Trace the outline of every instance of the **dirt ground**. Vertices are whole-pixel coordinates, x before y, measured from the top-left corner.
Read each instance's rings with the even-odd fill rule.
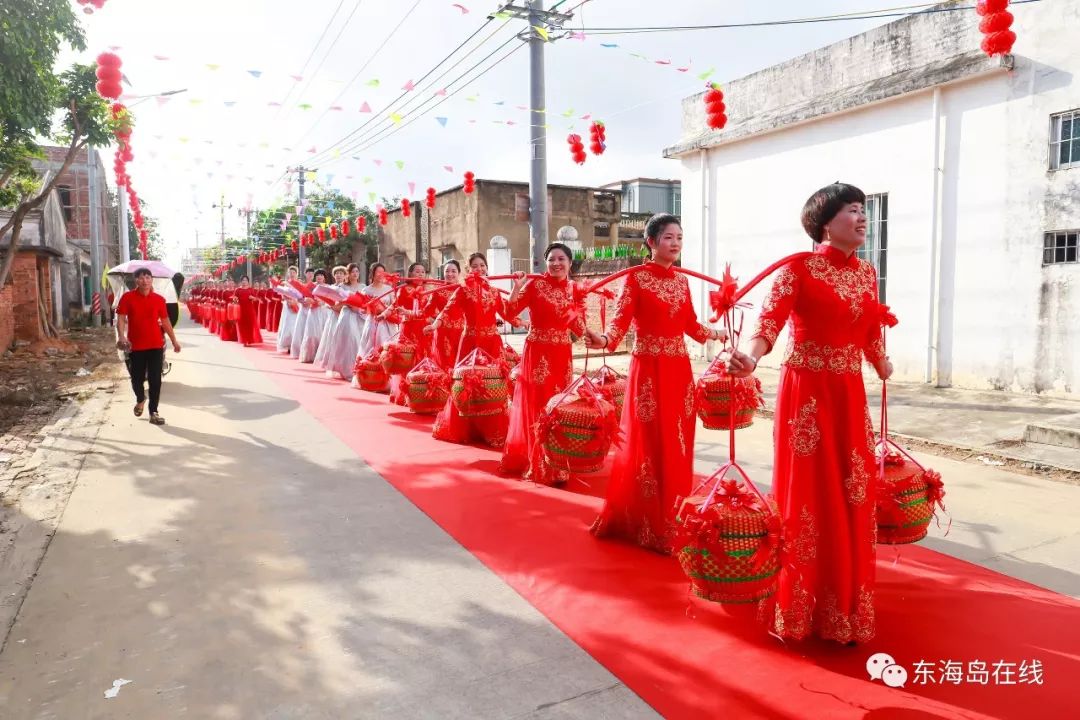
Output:
[[[60,338],[32,344],[20,344],[0,355],[0,452],[5,442],[15,438],[25,439],[39,430],[60,405],[64,398],[77,394],[101,379],[103,373],[111,374],[121,365],[115,347],[114,332],[111,327],[65,330]]]

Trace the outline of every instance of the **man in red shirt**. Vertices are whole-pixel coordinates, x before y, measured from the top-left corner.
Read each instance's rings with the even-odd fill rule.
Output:
[[[164,338],[167,334],[172,343],[174,352],[180,353],[181,347],[176,338],[168,314],[164,297],[153,291],[153,279],[149,268],[139,268],[134,273],[136,289],[125,293],[121,298],[116,311],[117,315],[118,348],[130,352],[130,372],[133,390],[137,401],[133,411],[136,416],[142,416],[146,399],[143,383],[149,382],[150,424],[163,425],[165,421],[158,413],[165,345]]]

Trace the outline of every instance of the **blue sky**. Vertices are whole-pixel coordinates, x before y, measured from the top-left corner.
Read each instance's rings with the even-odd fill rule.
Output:
[[[137,115],[130,172],[138,192],[159,220],[171,261],[178,262],[183,248],[219,242],[219,217],[212,206],[223,193],[230,204],[262,206],[297,189],[281,182],[286,167],[316,159],[320,182],[367,201],[370,191],[382,195],[422,195],[426,187],[446,188],[457,184],[466,168],[483,178],[528,180],[528,114],[517,107],[528,104],[528,50],[522,48],[426,115],[406,114],[426,102],[429,107],[464,84],[445,85],[524,27],[519,20],[491,23],[456,58],[475,47],[475,53],[437,83],[419,83],[420,77],[485,22],[497,3],[465,0],[466,13],[444,0],[311,0],[305,4],[280,0],[109,0],[103,10],[85,18],[91,57],[115,45],[134,96],[186,89],[170,99],[130,99]],[[777,27],[605,36],[588,32],[547,45],[549,182],[565,184],[600,184],[632,176],[677,177],[677,166],[660,155],[679,136],[680,100],[704,86],[697,74],[713,69],[718,82],[736,78],[888,21],[858,20]],[[724,0],[590,0],[576,10],[568,28],[751,22],[883,9],[892,6],[884,0],[824,0],[817,2]],[[588,115],[607,124],[608,152],[578,167],[571,162],[565,140],[570,131],[587,137]],[[417,83],[397,125],[388,106],[410,80]],[[370,120],[359,148],[336,143]],[[234,211],[226,214],[227,234],[242,234],[244,221]],[[521,44],[513,39],[493,60]],[[560,9],[574,8],[581,0],[567,0]]]

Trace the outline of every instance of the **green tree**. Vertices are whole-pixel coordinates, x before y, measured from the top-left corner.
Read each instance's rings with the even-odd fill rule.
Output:
[[[12,215],[0,229],[0,237],[10,234],[0,271],[0,288],[7,282],[23,224],[27,216],[43,204],[78,153],[89,144],[106,145],[111,141],[113,125],[106,101],[96,93],[95,65],[76,65],[58,74],[55,70],[56,57],[65,45],[81,51],[86,48],[83,32],[69,0],[4,0],[4,11],[0,19],[0,206],[13,209]],[[43,155],[37,137],[66,145],[68,149],[61,169],[43,183],[36,177],[30,161]]]
[[[376,213],[367,206],[359,206],[350,198],[338,192],[320,190],[307,197],[308,204],[300,215],[296,214],[296,201],[289,200],[253,214],[251,231],[253,240],[250,254],[254,256],[283,247],[290,248],[293,241],[299,239],[301,232],[316,231],[328,218],[340,227],[343,220],[348,219],[351,232],[333,241],[307,248],[308,267],[329,269],[336,265],[345,265],[354,261],[356,244],[361,242],[366,249],[360,260],[364,262],[374,262],[378,255],[378,229]],[[361,215],[367,220],[364,234],[356,232],[356,218]],[[281,260],[276,267],[267,268],[271,274],[283,275],[285,261]],[[255,270],[257,263],[253,259],[253,274],[262,278],[263,269]],[[296,254],[289,249],[289,264],[295,263]],[[300,222],[305,223],[305,229],[301,231]]]

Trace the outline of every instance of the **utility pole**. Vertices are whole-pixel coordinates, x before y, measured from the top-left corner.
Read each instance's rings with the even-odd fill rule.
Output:
[[[306,172],[316,172],[316,170],[300,166],[291,170],[298,173],[299,200],[298,204],[303,211],[305,192]],[[299,243],[299,254],[298,263],[299,277],[303,279],[306,267],[306,249],[301,239]]]
[[[223,192],[218,203],[211,206],[216,209],[220,209],[221,245],[221,263],[224,264],[228,261],[226,244],[225,223],[225,210],[234,208],[232,204],[226,205]]]
[[[88,206],[90,225],[90,248],[92,299],[92,303],[98,306],[96,311],[92,308],[92,323],[94,327],[100,327],[102,323],[102,315],[105,303],[101,291],[102,261],[101,254],[100,219],[98,215],[97,191],[98,187],[97,170],[94,161],[94,147],[88,144],[87,148],[88,168],[88,191],[89,195]]]
[[[129,230],[127,210],[127,196],[126,189],[122,187],[117,187],[118,201],[118,224],[120,241],[121,261],[123,263],[130,261],[129,234]]]
[[[527,21],[528,27],[517,36],[530,45],[530,145],[531,149],[530,196],[530,244],[533,272],[540,273],[544,267],[544,252],[547,247],[549,216],[547,184],[546,135],[547,115],[546,110],[544,48],[547,42],[565,36],[554,32],[562,29],[563,24],[572,19],[572,14],[543,10],[543,0],[522,0],[523,4],[517,5],[513,2],[507,2],[498,9],[497,14],[507,14]],[[543,28],[546,38],[536,28]],[[561,5],[561,0],[554,7]]]
[[[253,251],[251,237],[251,218],[252,210],[250,207],[241,211],[246,217],[246,250],[245,254],[247,261],[246,273],[250,281],[253,280],[252,271],[252,264],[251,255]]]

